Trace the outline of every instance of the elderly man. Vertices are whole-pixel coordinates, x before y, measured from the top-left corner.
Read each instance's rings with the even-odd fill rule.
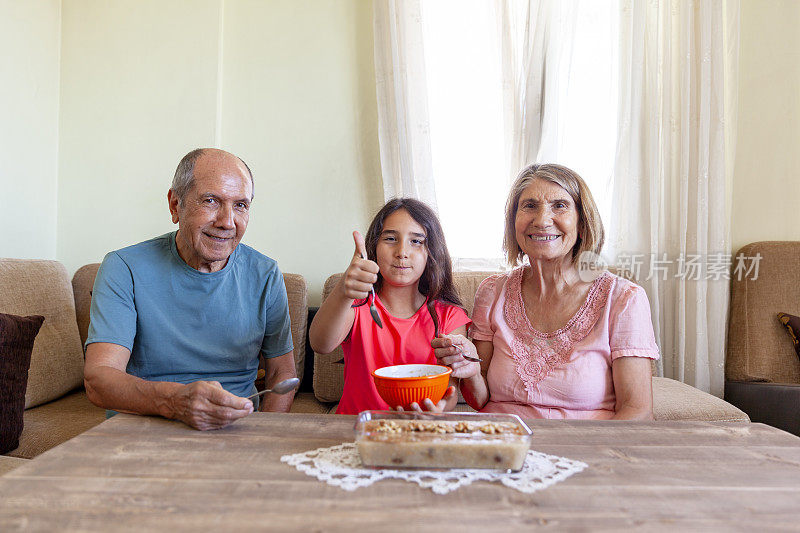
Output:
[[[220,428],[254,411],[252,402],[244,397],[255,392],[254,382],[260,356],[265,358],[268,386],[295,375],[287,297],[282,275],[275,261],[240,243],[246,230],[253,193],[252,173],[242,160],[227,152],[215,149],[195,149],[180,161],[167,197],[173,223],[178,223],[177,231],[107,254],[98,272],[93,291],[90,328],[86,344],[85,383],[88,397],[96,405],[120,412],[157,415],[177,419],[201,430]],[[268,395],[261,403],[261,410],[288,411],[294,394],[280,395]]]

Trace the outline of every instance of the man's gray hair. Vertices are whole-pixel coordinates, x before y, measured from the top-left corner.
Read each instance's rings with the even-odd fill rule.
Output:
[[[183,205],[186,194],[190,191],[194,184],[194,176],[193,172],[194,166],[198,158],[205,153],[207,149],[203,148],[199,148],[191,151],[182,158],[178,165],[173,178],[171,189],[178,199],[179,205]],[[237,157],[245,167],[251,180],[251,196],[254,192],[254,184],[252,172],[246,162]]]

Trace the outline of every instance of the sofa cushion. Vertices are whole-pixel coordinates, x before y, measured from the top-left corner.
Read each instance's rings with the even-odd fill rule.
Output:
[[[25,406],[25,394],[31,355],[36,337],[45,318],[39,315],[23,317],[0,313],[0,455],[18,447],[20,435],[23,429],[23,413]]]
[[[86,396],[85,391],[81,390],[68,395],[60,399],[24,411],[24,429],[20,439],[20,446],[8,454],[10,456],[30,459],[80,434],[105,420],[105,410],[92,404]]]
[[[28,377],[25,407],[29,408],[60,397],[83,384],[83,355],[78,330],[71,285],[65,267],[56,261],[9,259],[0,259],[0,312],[22,316],[31,315],[43,315],[45,319],[33,349]]]
[[[800,315],[800,249],[800,242],[769,241],[749,244],[741,248],[738,253],[750,258],[759,257],[757,277],[754,272],[740,277],[734,269],[732,279],[726,362],[726,379],[730,381],[800,383],[800,361],[782,324],[774,318],[778,312]]]
[[[787,329],[794,346],[796,352],[800,357],[800,317],[784,313],[778,313],[778,319]]]
[[[750,420],[747,414],[729,403],[719,398],[676,380],[660,377],[653,377],[653,412],[655,420],[684,420],[709,421],[749,422]]]
[[[325,403],[318,401],[313,394],[308,392],[302,392],[296,394],[292,405],[290,409],[290,413],[330,414],[337,404]]]

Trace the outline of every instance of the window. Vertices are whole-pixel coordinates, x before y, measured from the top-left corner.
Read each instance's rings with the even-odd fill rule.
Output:
[[[512,177],[507,171],[500,39],[496,3],[482,0],[430,0],[422,3],[432,162],[439,212],[457,268],[496,268],[502,266],[503,211]],[[562,10],[550,14],[561,19],[551,21],[550,40],[561,39],[560,45],[566,45],[558,71],[562,93],[547,102],[557,102],[555,119],[545,125],[537,161],[559,163],[574,169],[585,179],[594,196],[606,226],[609,218],[617,122],[616,84],[617,2],[578,1],[571,4],[568,16]],[[518,9],[524,4],[511,4]],[[571,25],[566,32],[563,24]]]

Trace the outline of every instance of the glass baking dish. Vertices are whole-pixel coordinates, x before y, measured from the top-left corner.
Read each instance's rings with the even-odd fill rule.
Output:
[[[366,466],[400,468],[456,468],[519,471],[522,467],[533,436],[530,429],[517,415],[472,413],[428,413],[385,411],[363,411],[358,416],[355,426],[355,440],[362,462]]]

